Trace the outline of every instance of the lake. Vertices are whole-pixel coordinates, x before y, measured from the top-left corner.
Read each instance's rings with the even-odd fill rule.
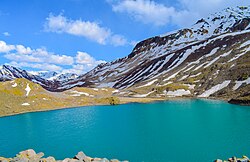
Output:
[[[178,100],[174,101],[169,101],[144,104],[135,103],[113,106],[92,106],[59,110],[54,111],[30,113],[0,118],[0,156],[8,157],[12,157],[20,151],[31,148],[38,152],[44,152],[46,157],[51,155],[58,159],[62,159],[66,157],[72,157],[81,151],[92,157],[105,157],[109,159],[114,158],[121,160],[128,160],[132,162],[186,161],[212,161],[218,158],[226,159],[234,155],[239,157],[243,155],[250,156],[250,106],[244,106],[232,105],[222,101],[204,100]]]

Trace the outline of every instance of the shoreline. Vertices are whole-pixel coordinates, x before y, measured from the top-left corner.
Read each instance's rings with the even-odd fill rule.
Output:
[[[13,116],[18,115],[29,113],[42,112],[53,111],[65,109],[72,109],[85,107],[90,106],[112,106],[112,105],[105,103],[101,104],[95,103],[97,104],[89,104],[79,105],[75,105],[63,107],[57,107],[41,109],[29,111],[25,111],[14,113],[4,115],[0,115],[0,118],[9,117]],[[122,100],[121,101],[121,103],[117,104],[118,105],[128,104],[133,103],[151,103],[159,101],[166,101],[168,100],[157,98],[158,99],[154,98],[143,98],[143,100],[144,101],[139,102],[141,101],[123,101],[122,103]],[[125,97],[121,97],[123,98],[119,98],[122,99],[142,99],[142,98]],[[115,106],[114,104],[113,106]]]
[[[250,106],[248,105],[243,105],[236,103],[230,103],[228,99],[222,98],[215,99],[214,97],[203,98],[191,97],[182,97],[164,98],[145,98],[127,97],[119,97],[119,98],[121,102],[118,104],[116,105],[121,105],[125,104],[136,103],[140,104],[147,103],[162,102],[166,101],[183,100],[187,100],[185,99],[192,100],[197,100],[201,99],[208,100],[222,101],[226,102],[230,104],[234,104],[242,106]],[[29,111],[25,111],[14,113],[2,115],[0,115],[0,118],[9,117],[13,116],[18,115],[29,113],[41,112],[54,111],[58,110],[67,109],[81,108],[89,106],[109,106],[110,104],[105,103],[101,104],[95,103],[97,104],[93,104],[75,105],[63,107],[57,107],[34,110]]]

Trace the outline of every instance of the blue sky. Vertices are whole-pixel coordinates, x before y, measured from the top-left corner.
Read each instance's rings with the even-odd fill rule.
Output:
[[[9,64],[20,67],[27,70],[38,71],[47,70],[51,71],[83,73],[91,69],[100,63],[107,61],[111,61],[128,55],[132,50],[136,42],[151,37],[194,24],[199,18],[209,16],[207,15],[225,8],[240,5],[250,5],[250,2],[245,0],[147,0],[22,0],[0,0],[0,64]]]

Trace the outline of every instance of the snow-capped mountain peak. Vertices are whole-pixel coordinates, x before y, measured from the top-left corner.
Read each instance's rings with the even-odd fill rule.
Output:
[[[103,87],[111,87],[126,91],[128,96],[138,92],[143,93],[136,96],[161,95],[188,94],[196,96],[208,96],[213,95],[218,92],[220,95],[235,94],[250,93],[238,87],[249,83],[250,71],[249,65],[250,61],[250,7],[237,7],[235,8],[228,8],[197,21],[193,26],[143,40],[137,44],[128,56],[106,63],[101,64],[87,73],[79,76],[72,74],[53,74],[52,78],[43,79],[38,75],[35,81],[50,91],[63,91],[76,86]],[[222,88],[225,91],[221,92]]]

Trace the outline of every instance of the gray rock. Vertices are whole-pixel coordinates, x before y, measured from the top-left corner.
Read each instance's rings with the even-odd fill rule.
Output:
[[[215,162],[224,162],[220,159],[216,159]]]
[[[50,156],[46,158],[46,162],[56,162],[55,158],[51,156]]]
[[[99,162],[109,162],[109,160],[105,158],[104,158]]]
[[[36,157],[41,158],[44,156],[44,153],[41,152],[37,154]]]
[[[110,162],[121,162],[117,159],[111,159]]]
[[[20,156],[27,157],[32,157],[36,156],[36,152],[32,149],[29,149],[25,151],[21,151],[19,154]]]
[[[79,153],[74,157],[77,159],[81,161],[85,161],[83,160],[87,157],[86,156],[81,150],[81,152],[77,152]]]

